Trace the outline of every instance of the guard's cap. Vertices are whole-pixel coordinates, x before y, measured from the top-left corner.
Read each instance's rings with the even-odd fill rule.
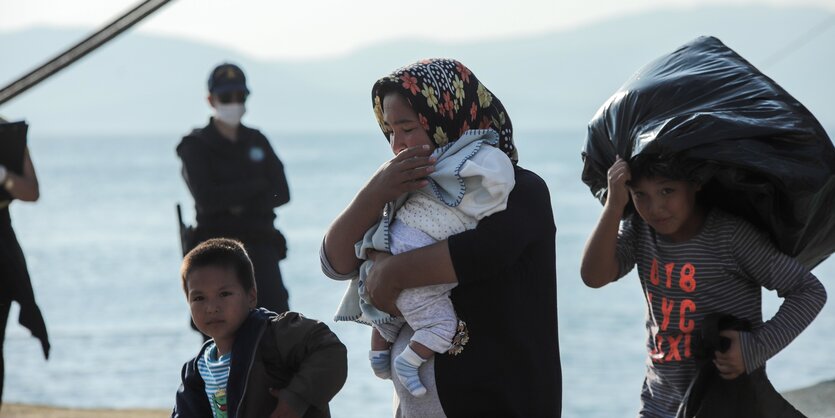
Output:
[[[246,85],[246,78],[241,68],[234,64],[228,63],[223,63],[214,68],[210,75],[208,82],[208,89],[210,93],[215,94],[238,91],[242,91],[247,94],[250,93]]]

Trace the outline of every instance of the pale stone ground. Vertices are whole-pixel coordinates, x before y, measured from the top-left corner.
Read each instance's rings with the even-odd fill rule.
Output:
[[[149,409],[137,410],[73,409],[47,407],[34,405],[4,404],[0,413],[0,418],[162,418],[170,416],[170,410],[153,410]],[[794,406],[810,418],[835,418],[835,380],[805,388],[787,392],[783,394]]]
[[[784,397],[798,409],[810,418],[835,418],[835,380],[823,382],[813,386],[784,393]]]
[[[4,404],[0,413],[0,418],[159,418],[170,417],[170,410],[152,410],[148,409],[136,410],[76,409],[56,408],[32,405],[10,404]]]

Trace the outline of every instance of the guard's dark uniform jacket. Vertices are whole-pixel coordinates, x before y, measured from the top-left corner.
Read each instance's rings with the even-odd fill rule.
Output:
[[[247,241],[275,242],[281,234],[273,227],[275,216],[273,209],[290,201],[289,190],[282,163],[278,158],[264,135],[255,129],[240,125],[237,140],[233,142],[221,136],[211,121],[205,127],[194,130],[181,141],[176,150],[183,163],[183,175],[195,201],[197,224],[195,235],[198,241],[221,236]]]
[[[255,129],[240,125],[237,140],[232,141],[223,137],[211,121],[204,127],[194,130],[182,139],[176,150],[183,163],[183,176],[195,201],[197,226],[185,246],[187,251],[206,239],[220,237],[237,239],[243,242],[253,262],[259,296],[259,305],[280,313],[287,310],[287,293],[282,283],[278,262],[286,257],[286,243],[284,237],[274,226],[275,214],[273,209],[290,201],[289,190],[282,163],[278,158],[264,135]]]

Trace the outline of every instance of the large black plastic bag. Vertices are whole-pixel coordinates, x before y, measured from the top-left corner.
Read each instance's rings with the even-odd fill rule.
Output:
[[[712,204],[743,217],[768,232],[781,250],[810,268],[818,264],[835,251],[835,148],[821,125],[807,109],[773,81],[714,37],[700,37],[641,68],[600,108],[589,123],[587,141],[582,154],[584,162],[582,179],[601,202],[605,202],[607,187],[607,171],[618,155],[631,162],[639,155],[659,154],[663,156],[674,155],[683,162],[712,174],[703,191]]]

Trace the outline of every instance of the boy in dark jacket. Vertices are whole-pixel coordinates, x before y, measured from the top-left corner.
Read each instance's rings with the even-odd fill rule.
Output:
[[[183,261],[181,276],[193,320],[200,331],[210,337],[196,357],[185,364],[182,371],[182,383],[177,393],[172,418],[200,417],[228,418],[237,417],[330,417],[328,403],[344,384],[347,373],[346,348],[324,323],[306,318],[295,312],[276,313],[256,308],[257,292],[250,259],[240,242],[223,238],[207,240],[188,253]]]

